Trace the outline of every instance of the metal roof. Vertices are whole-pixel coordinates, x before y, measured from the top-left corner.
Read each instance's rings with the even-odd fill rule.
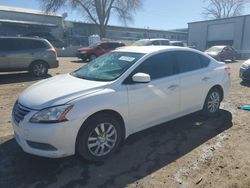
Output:
[[[0,23],[4,23],[17,24],[31,25],[42,26],[53,27],[57,27],[57,25],[48,23],[44,23],[31,21],[26,21],[14,20],[0,19]]]
[[[246,15],[244,15],[231,17],[216,19],[206,20],[200,21],[190,22],[187,24],[191,24],[202,23],[209,22],[220,21],[234,19],[239,18],[246,17],[250,16],[250,14]]]
[[[34,14],[41,15],[50,16],[63,17],[60,15],[51,13],[47,13],[44,11],[31,9],[16,7],[4,6],[0,6],[0,11],[15,12],[29,14]]]

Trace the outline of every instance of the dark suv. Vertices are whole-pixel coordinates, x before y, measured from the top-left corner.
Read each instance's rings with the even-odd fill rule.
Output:
[[[33,38],[23,37],[0,37],[0,72],[15,71],[29,71],[32,75],[37,76],[43,76],[47,74],[49,68],[57,68],[59,64],[58,63],[57,55],[56,51],[52,45],[48,41],[44,39]]]
[[[116,42],[106,41],[104,42],[96,43],[87,47],[78,49],[76,56],[84,61],[89,60],[91,61],[99,56],[116,49],[117,48],[125,46],[125,44],[120,42]]]

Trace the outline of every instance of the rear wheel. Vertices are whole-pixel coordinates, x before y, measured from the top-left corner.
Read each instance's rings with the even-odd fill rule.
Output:
[[[108,114],[99,114],[89,119],[82,127],[78,135],[77,140],[77,144],[76,148],[79,154],[85,159],[89,161],[95,162],[96,161],[101,161],[105,159],[113,153],[117,148],[118,147],[122,137],[121,130],[121,126],[117,120],[112,116]]]
[[[220,90],[218,88],[214,88],[210,90],[206,98],[203,108],[203,113],[204,115],[212,117],[218,115],[219,110],[222,99],[222,95]]]
[[[45,76],[48,72],[48,67],[47,63],[46,63],[42,61],[39,61],[32,63],[30,67],[29,71],[33,76],[38,77]]]

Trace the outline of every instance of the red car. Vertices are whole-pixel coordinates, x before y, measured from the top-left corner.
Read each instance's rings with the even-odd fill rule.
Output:
[[[205,51],[206,54],[214,58],[219,61],[229,60],[234,61],[238,58],[238,54],[234,48],[230,46],[214,46],[210,48]]]
[[[116,42],[104,41],[105,42],[96,43],[87,47],[78,49],[77,56],[79,58],[83,60],[83,61],[90,60],[90,61],[98,57],[99,56],[116,49],[116,48],[125,46],[125,44],[120,42]]]

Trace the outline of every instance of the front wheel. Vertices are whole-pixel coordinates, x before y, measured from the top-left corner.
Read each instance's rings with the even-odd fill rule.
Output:
[[[203,108],[203,110],[202,110],[204,115],[211,117],[218,115],[219,110],[222,99],[222,95],[219,89],[215,88],[214,88],[210,90],[206,98]]]
[[[108,114],[99,114],[89,119],[82,127],[78,135],[76,148],[78,153],[85,159],[92,162],[101,161],[105,159],[113,153],[117,148],[118,147],[122,137],[121,130],[121,126],[119,122],[112,116]]]

